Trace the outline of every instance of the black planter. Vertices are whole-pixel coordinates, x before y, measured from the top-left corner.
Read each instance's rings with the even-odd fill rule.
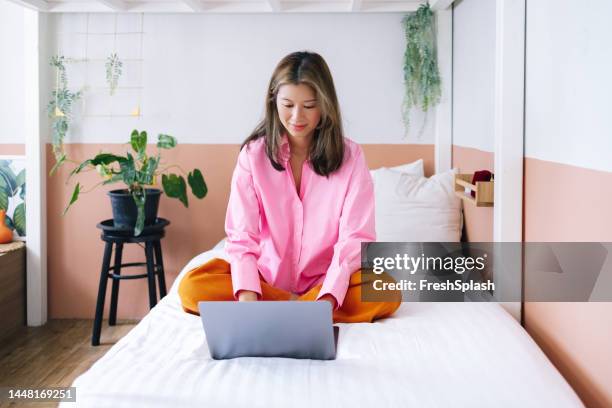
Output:
[[[137,207],[132,196],[127,189],[121,189],[119,190],[113,190],[106,193],[110,196],[111,201],[114,224],[116,228],[134,229],[137,218]],[[145,189],[146,200],[145,203],[145,225],[151,225],[155,223],[157,216],[161,191],[158,189]]]

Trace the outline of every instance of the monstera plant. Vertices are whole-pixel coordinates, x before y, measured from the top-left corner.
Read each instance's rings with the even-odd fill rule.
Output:
[[[135,130],[131,133],[130,142],[132,152],[127,151],[125,156],[120,156],[110,153],[99,152],[95,157],[85,160],[71,171],[68,180],[87,169],[96,170],[103,180],[91,188],[87,192],[92,190],[101,185],[116,183],[123,183],[127,188],[110,191],[115,226],[129,228],[134,228],[134,235],[139,236],[146,225],[155,222],[159,197],[161,190],[147,187],[156,185],[160,174],[163,191],[168,197],[177,199],[188,208],[187,184],[189,184],[192,193],[196,198],[201,199],[207,195],[207,187],[201,171],[197,168],[186,174],[187,183],[183,175],[166,172],[171,168],[177,168],[184,173],[179,166],[173,165],[160,168],[162,150],[174,148],[178,143],[173,136],[159,133],[157,143],[157,155],[149,156],[146,151],[148,137],[146,131]],[[77,182],[74,188],[69,204],[64,211],[64,215],[71,205],[75,203],[83,191],[81,184]]]

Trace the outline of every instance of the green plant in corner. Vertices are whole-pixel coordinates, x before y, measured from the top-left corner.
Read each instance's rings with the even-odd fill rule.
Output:
[[[65,56],[53,56],[50,61],[50,65],[56,68],[57,76],[55,89],[52,92],[52,96],[47,106],[48,115],[52,120],[52,140],[53,152],[56,160],[55,164],[50,172],[52,174],[67,160],[64,148],[64,139],[68,131],[70,123],[72,119],[72,108],[74,104],[82,95],[82,91],[73,92],[68,89],[68,82],[65,65],[66,61]]]
[[[404,28],[406,40],[406,47],[404,55],[404,70],[405,92],[403,106],[403,119],[407,131],[409,127],[409,114],[411,109],[418,105],[426,114],[429,108],[436,105],[440,101],[441,91],[441,81],[437,61],[435,16],[428,4],[422,4],[415,13],[405,16],[402,22]]]
[[[117,87],[118,81],[122,73],[122,66],[123,64],[116,53],[112,53],[107,59],[105,64],[106,72],[106,80],[109,86],[110,94],[112,97]]]
[[[205,198],[208,190],[200,169],[195,169],[187,175],[187,184],[184,177],[185,173],[178,165],[173,165],[160,169],[161,157],[161,149],[173,149],[178,143],[173,136],[162,134],[158,135],[156,156],[150,156],[146,153],[147,139],[147,132],[135,130],[130,135],[130,144],[134,154],[128,151],[125,156],[118,156],[111,153],[99,153],[94,158],[85,160],[72,170],[68,178],[68,182],[71,177],[86,170],[96,170],[103,180],[88,190],[83,192],[81,184],[77,183],[73,191],[70,201],[63,214],[67,212],[71,205],[78,200],[80,194],[91,191],[99,186],[119,182],[124,183],[132,197],[137,208],[137,218],[134,230],[136,236],[140,235],[144,227],[145,215],[144,210],[146,199],[146,186],[157,186],[157,178],[161,174],[163,191],[168,197],[177,199],[182,202],[184,206],[188,208],[187,187],[188,183],[194,196],[199,199]],[[174,167],[178,168],[184,175],[179,175],[165,172]]]

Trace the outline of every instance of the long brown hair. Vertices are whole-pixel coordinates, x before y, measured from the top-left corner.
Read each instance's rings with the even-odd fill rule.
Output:
[[[281,171],[286,170],[279,162],[279,151],[282,134],[288,132],[281,123],[277,109],[276,100],[281,85],[290,84],[296,85],[305,84],[311,87],[314,91],[321,110],[321,119],[315,130],[309,152],[309,157],[314,171],[319,175],[327,176],[341,167],[344,155],[344,144],[340,110],[332,77],[329,69],[323,58],[317,53],[303,51],[290,54],[283,58],[274,70],[269,84],[265,102],[265,116],[246,140],[241,144],[241,149],[250,142],[261,137],[265,138],[266,153],[272,165],[276,170]]]

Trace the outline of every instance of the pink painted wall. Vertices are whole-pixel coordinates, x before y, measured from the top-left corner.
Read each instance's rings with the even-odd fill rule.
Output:
[[[612,173],[592,170],[530,158],[525,158],[524,204],[524,238],[525,242],[593,241],[612,242]],[[576,391],[587,406],[597,408],[612,407],[612,303],[524,303],[525,327]]]
[[[493,207],[477,207],[464,201],[463,206],[464,219],[466,238],[467,242],[491,242],[493,239]],[[452,167],[458,168],[460,173],[472,173],[477,170],[488,170],[493,172],[494,160],[494,153],[480,150],[473,148],[453,145],[452,154]]]
[[[24,155],[25,153],[25,145],[23,144],[0,144],[0,155]]]
[[[47,192],[49,317],[54,318],[93,318],[103,247],[99,230],[95,227],[97,222],[111,217],[110,202],[104,192],[121,186],[104,187],[82,195],[66,215],[61,218],[61,213],[72,192],[73,184],[64,184],[70,168],[62,167],[59,173],[48,179]],[[187,171],[196,167],[201,168],[209,188],[208,196],[202,201],[189,196],[190,207],[186,209],[175,199],[161,198],[159,215],[172,221],[162,242],[167,284],[169,288],[183,266],[194,256],[210,248],[225,236],[223,227],[231,176],[239,149],[238,145],[183,144],[168,152],[164,158],[167,163],[178,163]],[[434,145],[404,145],[362,145],[370,168],[403,164],[423,157],[427,174],[433,173]],[[148,312],[148,298],[145,279],[121,282],[118,311],[118,318],[140,318]],[[71,144],[66,146],[69,157],[79,161],[92,156],[101,150],[124,154],[127,145]],[[144,259],[143,249],[129,244],[124,251],[125,262],[134,262]],[[77,179],[87,188],[99,181],[95,173],[91,172],[83,175]],[[54,162],[50,146],[47,146],[47,167],[51,167]],[[142,273],[136,267],[125,273]],[[107,314],[110,290],[105,304]]]

